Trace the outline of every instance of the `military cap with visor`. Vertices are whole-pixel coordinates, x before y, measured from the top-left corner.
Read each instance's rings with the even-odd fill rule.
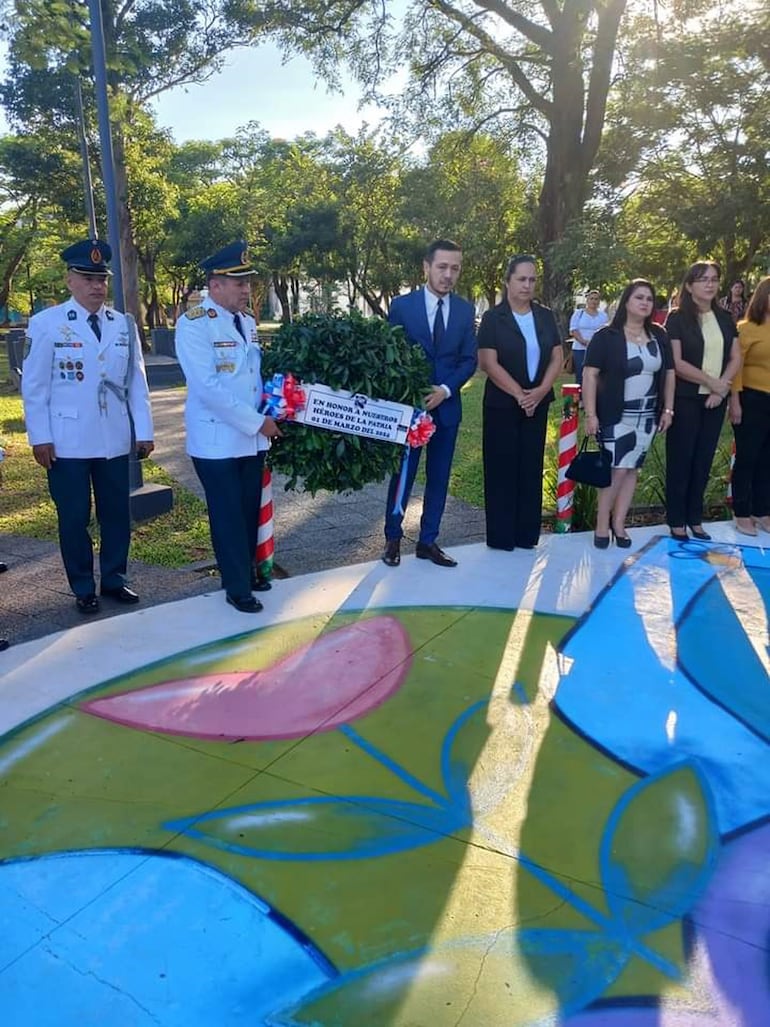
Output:
[[[215,253],[201,261],[201,266],[208,276],[216,276],[239,277],[252,275],[257,273],[251,265],[247,244],[244,240],[238,240],[221,249]]]
[[[112,252],[110,245],[106,241],[91,239],[86,239],[75,243],[62,251],[60,255],[67,265],[67,269],[83,275],[107,275],[112,273],[107,264],[111,260]]]

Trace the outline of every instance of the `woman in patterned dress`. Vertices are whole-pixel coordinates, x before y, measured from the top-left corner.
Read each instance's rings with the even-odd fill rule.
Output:
[[[594,546],[601,549],[608,548],[611,532],[620,548],[629,548],[632,542],[625,529],[625,520],[633,498],[639,471],[656,432],[665,432],[672,423],[675,382],[672,353],[665,330],[652,322],[655,299],[654,288],[647,280],[635,279],[624,289],[610,325],[594,334],[588,347],[583,375],[583,396],[586,434],[596,436],[612,457],[612,478],[610,487],[599,490]]]

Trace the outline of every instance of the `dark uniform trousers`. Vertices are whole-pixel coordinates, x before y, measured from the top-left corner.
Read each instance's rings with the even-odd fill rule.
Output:
[[[666,434],[666,494],[667,524],[672,527],[702,524],[704,496],[725,415],[726,403],[710,409],[705,407],[706,395],[676,396],[676,415]]]
[[[531,548],[537,544],[540,535],[542,516],[542,487],[544,456],[549,404],[541,401],[531,418],[518,407],[484,407],[483,430],[483,451],[486,533],[487,546],[510,551],[516,547]]]
[[[88,529],[91,515],[91,487],[93,492],[100,537],[99,558],[102,590],[118,588],[124,584],[131,535],[128,454],[113,458],[93,458],[89,459],[57,458],[47,473],[50,493],[57,509],[60,549],[69,584],[75,596],[83,597],[95,592],[93,546]]]
[[[191,458],[205,492],[212,542],[224,589],[233,598],[245,598],[251,594],[251,582],[255,560],[265,452],[261,451],[258,455],[219,459]]]

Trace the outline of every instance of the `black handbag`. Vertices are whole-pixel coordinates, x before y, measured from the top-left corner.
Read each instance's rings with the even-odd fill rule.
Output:
[[[588,450],[589,436],[585,436],[577,454],[567,468],[565,474],[566,478],[579,483],[599,488],[607,488],[611,483],[611,457],[609,452],[601,447],[595,450]]]

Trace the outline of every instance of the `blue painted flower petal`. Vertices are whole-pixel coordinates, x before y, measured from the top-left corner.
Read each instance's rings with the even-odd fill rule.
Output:
[[[708,785],[698,766],[692,762],[683,762],[671,770],[643,780],[627,791],[608,818],[600,848],[600,872],[611,913],[630,934],[638,936],[660,928],[688,912],[702,895],[715,868],[720,845],[713,805]]]
[[[164,825],[168,830],[179,831],[221,849],[262,859],[310,861],[370,858],[432,844],[442,837],[470,825],[470,811],[464,807],[442,807],[364,796],[271,801],[215,811]]]
[[[501,1003],[511,1024],[544,1022],[551,1014],[566,1015],[591,1003],[614,982],[627,962],[628,955],[621,945],[592,932],[505,929],[493,935],[463,938],[428,949],[405,953],[343,975],[313,991],[304,1000],[267,1019],[271,1027],[312,1027],[322,1024],[365,1024],[369,1027],[389,1027],[397,1023],[424,1023],[425,1010],[435,1011],[435,1023],[462,1021],[478,1025],[500,1022]]]
[[[5,936],[24,924],[25,947],[0,974],[0,1003],[4,1024],[34,1025],[85,1024],[180,1027],[248,1027],[264,1023],[267,1015],[329,979],[336,972],[311,942],[265,903],[222,873],[185,857],[138,851],[85,851],[0,863],[0,925]]]

